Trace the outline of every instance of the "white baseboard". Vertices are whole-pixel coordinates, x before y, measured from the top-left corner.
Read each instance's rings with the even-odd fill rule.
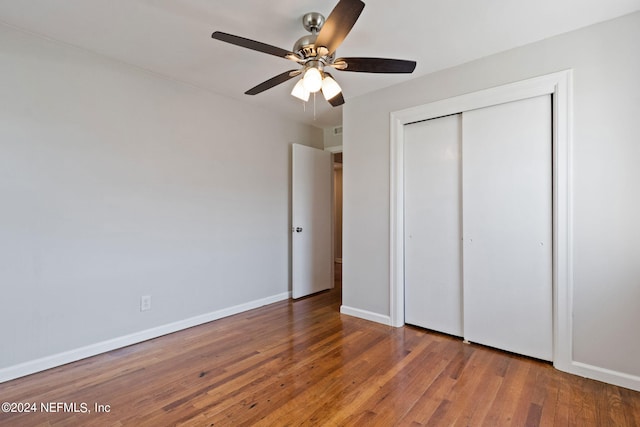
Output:
[[[68,351],[48,356],[16,365],[0,369],[0,383],[73,362],[89,357],[158,337],[226,317],[290,298],[290,292],[283,293],[245,303],[164,325],[104,341]]]
[[[584,377],[626,388],[637,391],[640,391],[640,377],[591,365],[585,363],[573,361],[567,370],[561,369],[562,370],[572,374]]]
[[[343,305],[339,308],[341,313],[347,315],[360,318],[390,326],[391,324],[391,318],[387,315],[383,315],[365,310],[363,310]]]

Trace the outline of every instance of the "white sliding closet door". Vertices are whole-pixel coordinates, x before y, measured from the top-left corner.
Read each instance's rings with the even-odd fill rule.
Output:
[[[471,111],[463,113],[462,124],[464,264],[463,270],[464,290],[464,337],[471,341],[546,360],[552,360],[552,174],[551,99],[548,95]]]
[[[404,149],[405,255],[405,322],[462,337],[461,231],[460,137],[460,114],[406,125]]]

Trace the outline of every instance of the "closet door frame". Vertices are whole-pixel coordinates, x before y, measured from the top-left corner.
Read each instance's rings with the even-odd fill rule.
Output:
[[[390,113],[390,275],[390,321],[392,326],[399,327],[404,325],[404,150],[404,125],[420,121],[544,95],[552,94],[552,133],[553,155],[552,164],[553,206],[553,281],[553,365],[558,369],[569,372],[575,371],[572,367],[572,256],[571,233],[572,225],[571,204],[572,100],[572,69],[450,98]]]

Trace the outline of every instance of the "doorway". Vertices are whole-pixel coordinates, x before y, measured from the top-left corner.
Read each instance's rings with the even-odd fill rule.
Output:
[[[342,150],[324,150],[292,143],[292,208],[291,219],[292,246],[291,257],[292,299],[298,299],[339,286],[341,300],[342,267]]]
[[[342,286],[342,227],[343,223],[342,218],[343,194],[342,190],[343,186],[343,156],[342,152],[335,152],[332,154],[333,168],[333,242],[334,264],[334,279],[336,290],[341,292]]]

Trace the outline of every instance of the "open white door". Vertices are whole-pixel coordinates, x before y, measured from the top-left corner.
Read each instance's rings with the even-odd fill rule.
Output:
[[[300,298],[332,287],[332,229],[331,225],[332,211],[332,174],[331,153],[298,144],[293,144],[292,151],[292,298]]]

